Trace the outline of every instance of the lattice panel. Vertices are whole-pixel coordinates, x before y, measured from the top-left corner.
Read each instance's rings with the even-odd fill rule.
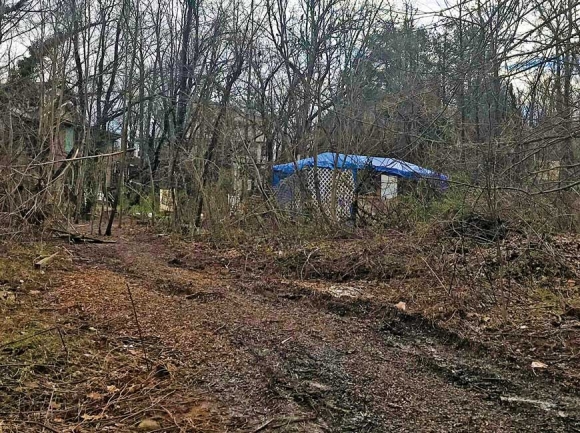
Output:
[[[309,170],[307,178],[308,188],[313,199],[316,200],[316,176],[319,181],[320,199],[323,210],[330,216],[333,211],[333,207],[335,207],[337,219],[348,219],[351,215],[351,208],[354,198],[354,177],[351,170],[336,170],[321,168]]]
[[[344,171],[320,168],[317,170],[311,169],[305,169],[300,174],[296,173],[281,181],[276,190],[276,198],[281,207],[289,212],[302,213],[308,207],[317,210],[321,209],[330,217],[334,207],[336,212],[336,218],[340,220],[351,218],[351,208],[354,198],[354,177],[352,171],[348,170]],[[321,206],[316,203],[316,173],[318,174]],[[333,204],[333,183],[335,191]]]

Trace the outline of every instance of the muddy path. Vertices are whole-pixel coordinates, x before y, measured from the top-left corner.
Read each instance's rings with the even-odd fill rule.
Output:
[[[195,392],[206,396],[220,416],[219,431],[354,432],[435,432],[580,431],[580,397],[578,392],[541,371],[520,368],[511,361],[488,354],[486,350],[394,308],[348,296],[335,296],[318,288],[332,285],[323,281],[308,286],[282,279],[275,275],[256,277],[249,272],[242,275],[229,272],[227,266],[195,266],[195,260],[184,263],[177,259],[167,239],[144,235],[139,237],[120,238],[117,244],[71,246],[74,270],[63,276],[60,287],[51,293],[47,301],[71,306],[67,314],[80,314],[89,325],[110,334],[138,339],[138,333],[131,319],[131,305],[124,294],[126,285],[130,285],[143,334],[170,358],[176,370],[189,372],[183,378]],[[149,357],[156,356],[152,346]]]

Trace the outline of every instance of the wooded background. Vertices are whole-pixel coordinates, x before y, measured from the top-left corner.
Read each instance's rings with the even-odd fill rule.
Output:
[[[451,175],[450,188],[445,197],[414,193],[423,210],[438,205],[438,216],[453,217],[466,207],[491,219],[513,218],[560,230],[578,230],[580,170],[579,117],[580,28],[578,24],[578,0],[478,0],[452,1],[426,12],[407,4],[360,0],[93,0],[2,0],[0,10],[0,211],[11,227],[57,219],[70,222],[91,218],[106,235],[111,233],[114,219],[130,211],[155,221],[160,214],[160,190],[166,190],[171,214],[164,221],[173,228],[226,227],[239,223],[241,215],[275,212],[269,189],[272,164],[328,151],[400,158]],[[403,214],[406,220],[417,214],[416,209]]]

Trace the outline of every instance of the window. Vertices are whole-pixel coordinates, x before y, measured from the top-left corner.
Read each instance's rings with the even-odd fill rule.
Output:
[[[65,130],[64,145],[64,149],[67,154],[73,149],[74,143],[74,129],[71,127],[67,127]]]

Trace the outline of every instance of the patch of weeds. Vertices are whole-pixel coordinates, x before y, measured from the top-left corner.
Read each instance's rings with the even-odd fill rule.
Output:
[[[534,291],[533,297],[542,305],[556,308],[560,307],[561,303],[561,297],[551,289],[546,287],[537,287]]]

